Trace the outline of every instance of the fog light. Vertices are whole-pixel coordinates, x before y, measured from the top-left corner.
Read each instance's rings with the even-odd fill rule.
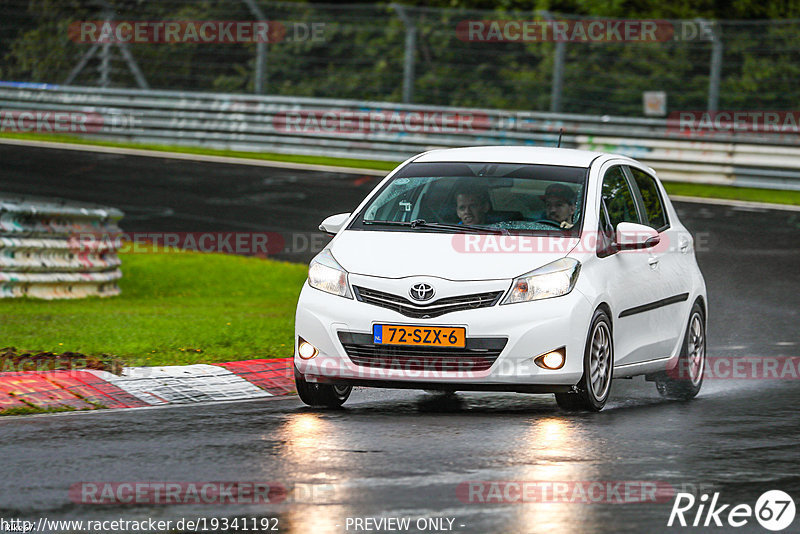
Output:
[[[319,352],[317,348],[311,344],[301,338],[298,338],[298,355],[303,359],[310,359],[315,357]]]
[[[534,362],[539,366],[546,369],[553,370],[563,367],[565,360],[565,349],[561,348],[547,353],[536,358],[535,358]]]

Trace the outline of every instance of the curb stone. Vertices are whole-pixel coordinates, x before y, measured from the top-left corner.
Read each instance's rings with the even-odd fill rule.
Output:
[[[293,358],[275,358],[250,360],[213,364],[197,364],[184,366],[132,367],[124,368],[120,376],[105,371],[83,370],[30,371],[0,373],[0,413],[22,409],[61,410],[84,410],[108,408],[128,408],[170,404],[182,404],[214,401],[243,400],[294,394]]]

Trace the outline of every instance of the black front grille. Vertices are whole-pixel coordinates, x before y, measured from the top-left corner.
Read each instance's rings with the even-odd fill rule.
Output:
[[[428,303],[415,303],[401,296],[372,289],[354,286],[356,297],[359,301],[393,310],[412,318],[432,318],[453,312],[488,307],[495,305],[502,295],[504,291],[497,291],[442,298]]]
[[[356,365],[368,367],[409,371],[444,371],[448,372],[465,371],[483,371],[489,369],[496,360],[506,345],[508,338],[467,338],[465,348],[453,348],[383,345],[374,344],[372,335],[346,332],[339,332],[339,338],[350,360]]]

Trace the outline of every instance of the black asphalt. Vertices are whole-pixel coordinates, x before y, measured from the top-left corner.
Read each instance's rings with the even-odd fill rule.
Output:
[[[175,159],[127,156],[79,151],[19,147],[0,144],[0,192],[4,194],[34,195],[97,203],[120,208],[126,215],[121,226],[125,232],[146,233],[251,232],[278,234],[284,245],[276,258],[291,261],[309,261],[329,239],[317,229],[323,215],[351,211],[380,178],[365,174],[341,174],[229,164],[212,164]]]
[[[698,398],[691,402],[662,401],[651,382],[616,380],[610,405],[600,414],[565,414],[557,409],[551,397],[510,394],[459,394],[453,399],[420,392],[357,390],[340,413],[308,409],[293,399],[0,419],[0,453],[3,457],[0,518],[99,519],[278,517],[281,532],[377,532],[355,529],[347,517],[453,518],[453,532],[730,532],[732,528],[667,528],[672,502],[621,504],[544,503],[468,503],[459,498],[458,485],[471,481],[652,481],[699,495],[719,492],[719,503],[753,505],[763,492],[777,488],[791,494],[800,507],[800,383],[796,380],[707,380]],[[309,234],[326,214],[352,210],[376,182],[373,177],[16,147],[0,145],[0,191],[98,202],[119,207],[129,214],[122,224],[125,231],[264,231]],[[696,236],[699,260],[709,291],[709,356],[800,356],[799,213],[678,203],[679,216]],[[209,481],[275,481],[295,492],[289,502],[266,505],[103,506],[73,503],[67,490],[81,481]],[[281,257],[302,261],[314,254],[308,250],[291,250]],[[767,532],[753,518],[736,532]],[[784,532],[799,532],[800,518]]]

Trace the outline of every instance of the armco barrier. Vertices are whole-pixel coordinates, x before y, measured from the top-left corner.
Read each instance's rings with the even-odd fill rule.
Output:
[[[720,132],[700,134],[681,132],[675,123],[668,120],[493,110],[310,98],[57,86],[39,84],[0,82],[0,111],[5,115],[0,127],[3,131],[33,131],[77,134],[93,138],[154,144],[193,146],[244,151],[269,152],[387,160],[400,160],[428,149],[440,147],[518,144],[536,146],[554,146],[563,127],[562,146],[619,153],[634,157],[652,166],[663,179],[670,180],[800,190],[800,134],[734,133]]]
[[[119,248],[119,239],[102,239],[103,235],[118,236],[120,232],[117,222],[124,216],[120,210],[48,200],[9,197],[0,199],[0,298],[19,297],[25,296],[46,299],[80,298],[90,296],[112,296],[120,293],[117,281],[121,276],[120,261],[115,251]]]

